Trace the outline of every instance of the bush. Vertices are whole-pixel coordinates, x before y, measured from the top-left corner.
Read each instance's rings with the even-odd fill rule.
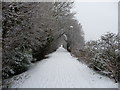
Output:
[[[89,64],[89,66],[98,72],[104,75],[106,75],[110,77],[110,78],[114,78],[116,82],[120,79],[118,79],[119,69],[120,61],[119,56],[120,58],[119,53],[119,46],[118,48],[119,39],[118,35],[117,35],[113,33],[108,33],[106,34],[102,36],[101,35],[101,39],[96,41],[91,41],[87,42],[84,50],[84,57],[83,57],[85,60],[85,62],[90,62],[86,64]],[[80,53],[82,53],[81,51]]]
[[[14,54],[9,62],[7,62],[7,64],[3,69],[2,78],[5,79],[11,76],[19,74],[29,69],[27,68],[30,66],[32,59],[33,61],[32,53],[32,49],[23,47],[17,47],[16,49],[15,47]]]

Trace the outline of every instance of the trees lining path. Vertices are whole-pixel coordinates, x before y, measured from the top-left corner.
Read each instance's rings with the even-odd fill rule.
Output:
[[[106,77],[100,75],[96,73],[85,65],[78,61],[77,58],[71,56],[69,52],[62,47],[61,46],[58,50],[53,53],[48,55],[50,57],[39,62],[33,67],[28,71],[27,70],[28,76],[22,80],[16,82],[12,87],[15,88],[117,88],[118,84],[114,83],[115,82]]]

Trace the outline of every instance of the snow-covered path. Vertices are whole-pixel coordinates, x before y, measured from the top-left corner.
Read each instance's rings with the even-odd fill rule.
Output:
[[[71,56],[69,52],[67,52],[64,48],[60,47],[57,51],[49,55],[49,58],[48,58],[37,63],[33,68],[28,71],[28,78],[24,79],[24,80],[19,82],[19,83],[14,84],[12,87],[17,88],[117,88],[118,84],[114,83],[113,81],[106,77],[100,75],[96,73],[92,70],[88,68],[88,67],[77,60],[77,58]]]

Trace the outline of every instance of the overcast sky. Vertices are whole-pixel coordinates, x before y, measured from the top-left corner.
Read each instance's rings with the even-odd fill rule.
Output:
[[[95,40],[99,39],[101,35],[107,32],[111,32],[116,33],[118,32],[118,3],[116,2],[75,2],[73,7],[73,11],[77,13],[76,16],[77,20],[82,24],[84,33],[85,33],[85,40]]]

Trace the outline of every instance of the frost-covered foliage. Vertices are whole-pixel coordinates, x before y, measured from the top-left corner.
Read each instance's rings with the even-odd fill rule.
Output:
[[[2,17],[3,23],[2,21],[3,26],[2,37],[3,37],[2,41],[3,47],[2,45],[3,50],[2,51],[3,55],[2,60],[3,58],[2,62],[3,61],[2,63],[3,69],[2,68],[3,74],[2,72],[3,79],[7,78],[13,75],[21,73],[22,71],[26,71],[23,68],[19,69],[17,68],[21,66],[19,65],[18,64],[20,63],[22,68],[22,66],[21,62],[24,61],[29,62],[29,60],[28,59],[24,60],[22,59],[24,58],[28,58],[22,54],[26,54],[24,53],[23,53],[19,50],[24,50],[20,48],[27,46],[25,47],[28,47],[29,43],[28,45],[28,40],[26,40],[28,32],[27,32],[29,27],[29,23],[28,25],[29,20],[27,16],[24,14],[26,14],[25,11],[29,10],[25,7],[23,7],[24,5],[20,3],[3,3],[2,6],[3,11],[2,13]]]
[[[11,76],[16,75],[26,70],[27,70],[31,63],[35,62],[44,58],[45,55],[56,50],[62,43],[62,42],[66,42],[67,46],[71,47],[75,46],[76,47],[80,47],[80,42],[78,41],[83,40],[83,39],[81,31],[81,26],[74,18],[74,14],[70,11],[72,7],[73,2],[3,2],[2,5],[2,23],[3,27],[2,36],[2,46],[3,50],[2,51],[3,55],[2,60],[3,58],[2,66],[3,64],[3,79],[9,78]],[[64,35],[66,35],[67,39],[66,41],[63,38]]]
[[[117,35],[113,33],[106,33],[108,34],[103,34],[105,35],[101,36],[101,39],[96,41],[91,41],[87,42],[85,48],[82,53],[85,60],[89,65],[90,63],[90,67],[94,68],[94,69],[102,74],[104,74],[115,79],[115,81],[118,81],[118,76],[119,70],[118,65],[120,64],[119,53],[119,40],[120,40],[118,36],[119,35]]]
[[[17,74],[23,73],[21,72],[28,70],[29,65],[30,66],[32,59],[33,61],[32,53],[32,49],[27,48],[23,47],[18,47],[16,48],[15,49],[13,53],[12,51],[13,54],[11,58],[12,61],[9,61],[10,63],[3,61],[3,72],[2,75],[4,80],[4,77],[7,78]]]
[[[68,51],[76,55],[78,51],[84,47],[84,33],[82,29],[82,25],[76,20],[75,21],[74,14],[74,13],[68,16],[69,17],[64,17],[64,21],[62,23],[64,33],[65,31],[65,36],[64,40],[65,40],[67,44],[66,47]],[[66,38],[67,35],[67,40]]]

